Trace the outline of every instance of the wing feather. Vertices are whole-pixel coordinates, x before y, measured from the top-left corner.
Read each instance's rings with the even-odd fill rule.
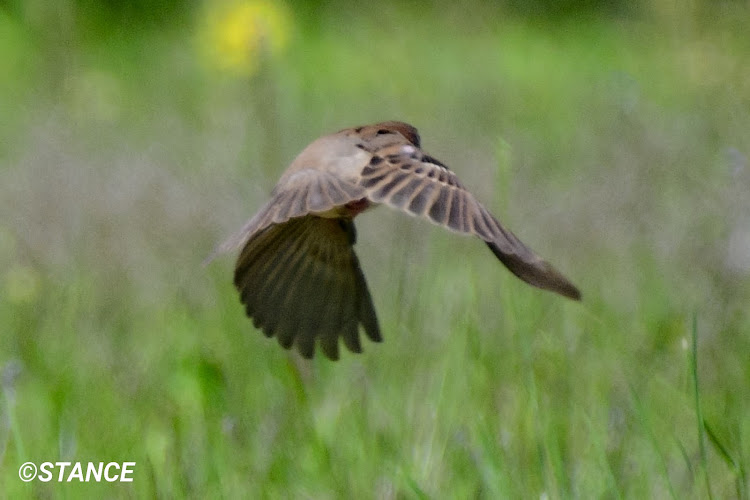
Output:
[[[429,218],[435,223],[442,226],[446,225],[451,202],[450,188],[446,186],[440,186],[437,198],[433,201],[431,206],[428,211]]]
[[[313,357],[317,340],[323,352],[330,359],[338,359],[338,338],[342,337],[347,348],[354,352],[360,352],[359,324],[371,340],[380,341],[381,337],[373,302],[353,247],[354,227],[350,220],[323,218],[312,214],[269,226],[249,238],[238,259],[235,274],[235,282],[248,315],[267,337],[276,336],[280,344],[286,348],[296,345],[301,355],[308,358]]]
[[[466,203],[465,196],[463,195],[463,191],[457,190],[452,190],[452,199],[448,219],[448,227],[458,232],[469,232],[467,229],[467,218],[463,217],[464,212],[463,208]]]
[[[432,183],[421,180],[422,185],[420,190],[419,188],[411,201],[407,210],[413,215],[418,216],[424,216],[428,207],[432,204],[433,194],[437,187]],[[383,202],[390,205],[387,199]]]
[[[204,266],[218,255],[236,250],[252,236],[272,224],[279,224],[294,218],[314,213],[322,213],[347,203],[365,198],[367,194],[363,187],[339,178],[330,173],[312,169],[306,169],[300,171],[275,188],[269,201],[238,231],[218,246],[204,261]]]
[[[411,177],[409,181],[393,193],[390,198],[391,206],[398,209],[404,210],[407,203],[409,203],[417,192],[422,183],[421,179]]]
[[[553,291],[570,298],[580,300],[581,295],[578,289],[558,271],[535,253],[495,219],[464,187],[456,175],[438,160],[425,154],[406,140],[381,150],[363,170],[358,184],[367,191],[367,196],[372,202],[385,204],[413,215],[425,217],[436,224],[459,233],[474,235],[484,240],[500,261],[515,275],[533,286]]]

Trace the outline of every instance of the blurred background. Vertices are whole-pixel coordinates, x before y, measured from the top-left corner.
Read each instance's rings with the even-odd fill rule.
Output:
[[[233,1],[3,0],[0,4],[0,488],[10,497],[135,497],[614,498],[748,498],[750,449],[750,42],[748,1],[599,0],[395,3]],[[390,119],[405,120],[420,129],[425,150],[449,165],[498,218],[581,287],[585,302],[578,304],[532,289],[508,274],[481,242],[443,232],[426,223],[381,208],[358,217],[358,250],[386,340],[333,364],[320,356],[309,363],[253,330],[231,285],[233,255],[201,267],[202,258],[260,207],[284,168],[309,141],[342,128]],[[133,484],[21,483],[17,474],[22,462],[62,461],[136,461]]]

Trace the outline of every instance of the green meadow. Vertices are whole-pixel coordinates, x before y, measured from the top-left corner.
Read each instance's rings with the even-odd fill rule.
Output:
[[[425,4],[264,2],[207,3],[10,0],[0,10],[0,498],[634,498],[699,499],[750,498],[750,48],[748,2],[581,2],[586,8],[544,9],[545,2],[482,2]],[[232,285],[233,254],[202,267],[202,260],[261,206],[284,168],[313,138],[342,128],[393,118],[416,125],[426,152],[446,163],[505,225],[582,289],[581,304],[529,287],[511,275],[478,239],[464,238],[381,206],[357,217],[357,249],[380,319],[384,343],[363,342],[364,354],[343,353],[341,361],[304,360],[253,328]],[[136,462],[131,482],[62,481],[20,480],[22,463],[65,462]]]

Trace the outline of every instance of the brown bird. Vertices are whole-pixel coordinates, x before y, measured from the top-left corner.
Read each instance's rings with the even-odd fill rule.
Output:
[[[558,271],[537,255],[497,221],[464,187],[455,174],[442,163],[421,150],[419,134],[413,126],[396,120],[346,129],[318,139],[305,148],[283,174],[271,194],[271,198],[239,232],[217,248],[216,254],[244,246],[237,260],[234,280],[247,314],[268,338],[275,335],[282,346],[288,349],[294,344],[305,359],[313,356],[317,338],[324,354],[333,361],[339,358],[339,336],[350,351],[360,353],[359,324],[372,341],[382,341],[381,333],[370,293],[354,249],[356,234],[353,219],[361,212],[375,205],[383,204],[415,216],[424,216],[436,224],[459,233],[474,235],[484,240],[495,255],[512,273],[529,284],[577,300],[581,298],[579,290]]]

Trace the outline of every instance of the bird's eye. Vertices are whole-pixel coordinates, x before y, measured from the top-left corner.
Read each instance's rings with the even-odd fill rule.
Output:
[[[390,132],[390,131],[386,129],[380,129],[377,131],[377,135],[382,135],[391,133]]]

